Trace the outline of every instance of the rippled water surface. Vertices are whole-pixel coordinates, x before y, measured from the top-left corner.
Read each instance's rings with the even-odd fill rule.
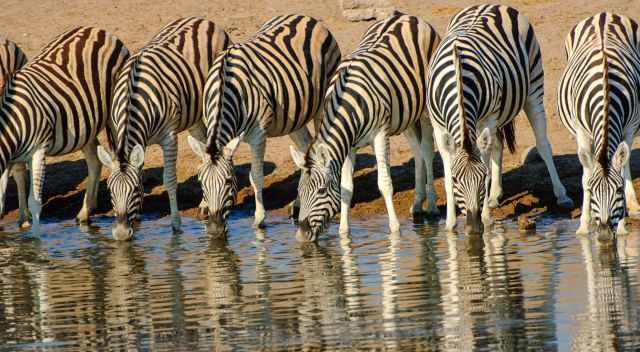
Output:
[[[633,233],[618,240],[618,250],[598,246],[597,241],[575,236],[576,222],[544,221],[535,233],[521,234],[512,223],[483,238],[448,235],[437,225],[405,225],[400,236],[386,233],[386,219],[353,223],[351,236],[339,236],[336,225],[317,245],[301,245],[294,241],[294,227],[285,220],[272,217],[266,230],[252,230],[250,216],[232,220],[228,244],[208,239],[199,221],[184,219],[184,234],[172,235],[168,219],[144,221],[134,242],[118,243],[109,239],[110,218],[98,218],[93,229],[80,229],[70,222],[45,225],[39,238],[26,233],[0,233],[0,350],[182,350],[332,350],[553,351],[636,350],[640,349],[638,264],[640,233]]]

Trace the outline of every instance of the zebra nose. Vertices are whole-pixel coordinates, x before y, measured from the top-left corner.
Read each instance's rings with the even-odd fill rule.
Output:
[[[484,229],[479,210],[474,211],[467,211],[465,230],[466,233],[470,235],[475,235],[482,234]]]
[[[609,224],[605,223],[599,223],[596,228],[598,241],[603,243],[607,243],[612,241],[614,238],[614,232],[612,228]]]
[[[298,228],[296,232],[296,237],[298,241],[303,242],[311,242],[315,241],[315,234],[311,228],[308,219],[303,219],[299,224]]]
[[[223,211],[217,211],[209,214],[209,219],[207,225],[207,232],[211,235],[218,237],[224,236],[227,230],[225,221],[223,217]]]
[[[119,222],[118,221],[114,227],[113,227],[112,231],[112,235],[115,240],[122,241],[130,240],[133,236],[133,229],[125,223]]]

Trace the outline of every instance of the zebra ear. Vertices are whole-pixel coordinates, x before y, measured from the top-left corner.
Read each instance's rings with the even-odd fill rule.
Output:
[[[188,143],[193,151],[197,155],[201,158],[203,162],[207,162],[210,158],[209,155],[206,150],[206,145],[193,137],[189,135],[188,138]]]
[[[229,142],[227,144],[224,148],[223,150],[224,156],[228,159],[232,159],[233,155],[237,149],[240,143],[244,136],[244,132],[237,137],[233,139]]]
[[[583,166],[584,167],[588,169],[593,169],[593,158],[589,150],[583,148],[579,148],[578,152],[578,156],[580,161]]]
[[[623,141],[618,147],[613,157],[612,162],[613,167],[618,171],[621,172],[626,165],[629,161],[630,157],[630,151],[629,147],[627,143]]]
[[[478,148],[482,155],[486,155],[488,153],[491,146],[492,140],[491,132],[489,128],[487,128],[489,127],[485,128],[477,139],[476,143],[478,147]]]
[[[118,167],[117,162],[117,161],[114,154],[109,151],[101,145],[98,145],[97,150],[98,157],[102,164],[106,167],[112,170],[116,169]]]
[[[302,170],[305,170],[305,155],[299,151],[298,152],[297,148],[292,145],[289,146],[289,147],[292,158],[297,167]]]
[[[318,162],[319,164],[324,166],[325,167],[329,167],[330,159],[330,157],[329,150],[326,144],[322,143],[320,143],[317,147]]]
[[[141,167],[144,163],[145,153],[144,149],[140,144],[136,144],[138,145],[135,145],[131,152],[129,156],[129,164],[134,167],[137,168]]]
[[[455,153],[455,146],[453,138],[450,133],[445,132],[443,138],[444,146],[443,146],[447,152],[451,154]]]

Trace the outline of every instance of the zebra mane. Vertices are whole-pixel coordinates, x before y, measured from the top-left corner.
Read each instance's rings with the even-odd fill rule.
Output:
[[[219,54],[220,63],[220,67],[217,73],[220,86],[219,87],[219,95],[217,111],[221,117],[223,110],[223,103],[225,84],[225,73],[227,61],[227,55],[230,51],[232,47],[229,47],[228,49]],[[222,147],[218,146],[217,141],[217,137],[215,133],[208,136],[207,145],[207,151],[211,157],[213,161],[217,160],[221,153]],[[217,124],[221,123],[218,118]]]
[[[141,64],[141,52],[131,58],[131,68],[129,72],[129,76],[127,80],[127,102],[125,114],[125,118],[123,120],[121,130],[121,134],[122,138],[118,139],[117,150],[116,154],[119,160],[121,167],[124,167],[127,162],[126,155],[127,137],[127,133],[129,126],[129,119],[130,115],[129,111],[133,105],[132,97],[134,92],[133,85],[136,76],[136,72],[137,67]]]
[[[602,143],[600,151],[599,150],[598,160],[601,166],[605,169],[609,167],[610,162],[608,154],[609,144],[609,96],[610,88],[608,80],[608,66],[606,50],[606,35],[603,29],[601,36],[602,68],[603,103],[602,114],[603,127],[602,138]]]
[[[457,101],[459,117],[461,127],[463,148],[467,154],[472,155],[473,154],[473,146],[469,134],[469,130],[467,124],[464,107],[464,97],[462,77],[462,66],[460,61],[460,57],[456,40],[454,40],[452,49],[454,66],[455,72]]]

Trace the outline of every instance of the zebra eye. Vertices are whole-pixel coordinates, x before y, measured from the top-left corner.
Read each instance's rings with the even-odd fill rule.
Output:
[[[327,188],[325,187],[320,187],[318,190],[318,194],[322,195],[326,194]]]

